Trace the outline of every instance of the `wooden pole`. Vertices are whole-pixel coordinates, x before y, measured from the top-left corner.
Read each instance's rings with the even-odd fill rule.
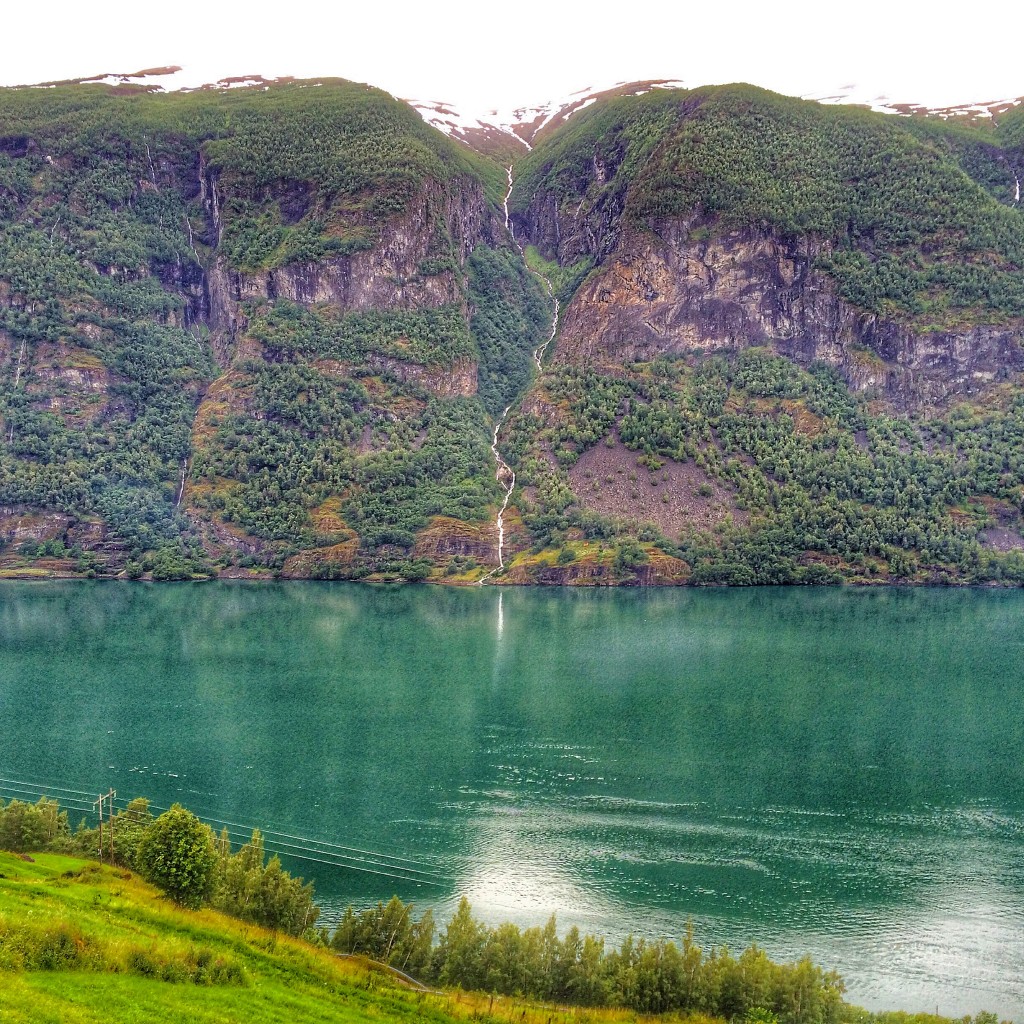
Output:
[[[110,838],[110,857],[112,866],[115,861],[114,837],[113,799],[116,795],[116,791],[111,788],[108,792],[107,796],[108,806],[108,815]]]
[[[102,863],[103,857],[103,808],[104,794],[99,794],[97,802],[94,802],[93,807],[98,805],[99,813],[99,859]]]

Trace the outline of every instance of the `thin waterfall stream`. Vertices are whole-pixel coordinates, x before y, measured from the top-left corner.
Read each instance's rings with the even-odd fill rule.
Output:
[[[497,466],[496,479],[506,492],[496,518],[498,538],[497,545],[498,565],[479,580],[478,585],[482,586],[494,576],[505,568],[503,556],[504,542],[504,515],[515,486],[515,473],[501,455],[498,445],[500,431],[512,407],[510,403],[498,419],[493,432],[491,448]],[[542,362],[544,355],[557,333],[560,314],[560,305],[551,281],[546,275],[526,265],[527,269],[542,281],[553,302],[552,322],[548,336],[532,353],[538,373],[542,372]],[[525,251],[515,236],[514,227],[510,219],[508,205],[514,186],[513,166],[509,165],[506,170],[508,186],[503,202],[504,223],[509,234],[525,260]]]
[[[180,507],[182,502],[185,487],[187,470],[188,468],[188,459],[186,458],[182,460],[180,480],[180,484],[176,503],[176,507]]]

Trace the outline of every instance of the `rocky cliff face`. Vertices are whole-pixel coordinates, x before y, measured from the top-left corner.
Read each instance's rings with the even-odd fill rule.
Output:
[[[462,502],[452,483],[452,523],[465,511],[469,536],[436,529],[412,551],[422,514],[379,538],[380,563],[493,559],[487,504],[489,426],[479,401],[480,381],[471,331],[470,259],[477,247],[510,248],[511,240],[479,177],[443,147],[412,174],[406,166],[335,193],[331,168],[314,157],[293,181],[268,174],[258,152],[253,163],[211,157],[218,139],[152,134],[126,142],[113,127],[104,172],[62,150],[62,140],[24,138],[0,151],[0,529],[0,571],[20,571],[33,559],[47,558],[47,572],[117,572],[160,549],[200,563],[216,558],[234,572],[240,560],[299,576],[353,562],[361,538],[344,524],[325,525],[293,491],[298,475],[320,487],[331,472],[330,501],[342,502],[360,487],[377,487],[385,496],[363,516],[395,522],[387,483],[366,482],[359,460],[374,462],[369,474],[382,476],[389,459],[428,462],[440,488],[450,485],[430,454],[441,447],[426,410],[451,418],[456,447],[474,452],[475,504]],[[367,335],[346,359],[317,358],[316,345],[285,359],[250,334],[248,305],[276,301],[333,308],[312,314],[327,323],[348,312],[377,312],[385,342]],[[291,230],[310,240],[307,252],[324,252],[337,238],[353,244],[341,254],[275,265]],[[253,243],[268,269],[239,269],[238,237]],[[364,147],[405,151],[385,130],[373,137],[371,117]],[[88,200],[56,216],[71,181]],[[132,470],[107,462],[89,478],[99,450],[112,450]],[[249,485],[255,472],[274,480],[267,491]],[[299,553],[282,566],[284,535]],[[360,150],[358,178],[377,157]],[[257,504],[276,525],[245,516]],[[70,250],[70,239],[86,236],[93,246]],[[32,168],[8,167],[7,158],[33,160]],[[258,449],[251,458],[232,445]]]
[[[712,236],[709,223],[695,217],[654,222],[648,227],[630,226],[623,230],[602,266],[585,282],[566,311],[554,360],[564,363],[601,366],[689,352],[766,346],[805,365],[819,359],[839,368],[854,391],[876,390],[902,410],[938,405],[957,395],[970,395],[1024,367],[1021,325],[977,327],[963,332],[919,332],[906,325],[855,309],[838,296],[833,282],[814,267],[822,246],[808,239],[785,241],[769,233],[747,230]]]
[[[569,266],[587,258],[599,263],[610,257],[619,241],[621,219],[625,204],[625,192],[600,190],[594,198],[584,198],[576,206],[561,207],[555,196],[542,190],[533,196],[525,210],[512,213],[510,219],[517,238],[524,239],[535,245],[545,258]],[[593,160],[593,179],[598,186],[603,185],[609,169],[595,156]]]
[[[394,215],[379,231],[378,241],[368,249],[315,262],[293,263],[269,270],[248,273],[234,268],[217,248],[225,232],[222,214],[227,190],[215,172],[201,166],[200,198],[207,215],[214,252],[205,275],[205,311],[219,358],[224,362],[245,322],[239,306],[247,300],[283,298],[302,305],[329,304],[348,311],[375,309],[416,309],[458,304],[468,311],[462,280],[462,266],[477,245],[500,245],[506,236],[502,224],[486,200],[479,182],[461,178],[444,186],[426,180],[403,214]]]

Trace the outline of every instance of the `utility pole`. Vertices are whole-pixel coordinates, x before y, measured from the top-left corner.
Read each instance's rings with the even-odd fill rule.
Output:
[[[104,800],[107,804],[107,808],[110,839],[110,863],[114,863],[114,820],[113,800],[117,792],[111,788],[107,794],[100,794],[97,801],[93,802],[94,807],[98,806],[99,820],[99,861],[103,861],[104,848],[103,839],[103,812]]]
[[[99,859],[102,863],[103,855],[103,802],[105,798],[101,793],[96,802],[92,802],[95,808],[98,803],[99,815]]]
[[[110,861],[112,865],[115,863],[114,850],[114,817],[113,800],[117,793],[111,788],[107,793],[108,818],[110,837]]]

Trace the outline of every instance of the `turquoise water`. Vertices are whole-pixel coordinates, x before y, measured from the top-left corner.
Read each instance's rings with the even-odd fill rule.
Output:
[[[985,1008],[1024,1020],[1024,719],[1021,664],[1024,592],[940,590],[567,591],[320,585],[11,583],[0,586],[0,794],[11,798],[41,781],[80,792],[81,808],[111,785],[122,799],[141,793],[163,807],[177,800],[214,819],[272,827],[317,859],[285,863],[314,880],[329,917],[344,905],[400,895],[445,915],[465,893],[480,916],[534,923],[549,917],[617,938],[628,932],[677,936],[691,917],[702,940],[738,947],[755,940],[780,959],[808,954],[845,976],[849,998],[864,1005],[961,1014]],[[348,869],[321,863],[340,851],[308,838],[347,846]]]

